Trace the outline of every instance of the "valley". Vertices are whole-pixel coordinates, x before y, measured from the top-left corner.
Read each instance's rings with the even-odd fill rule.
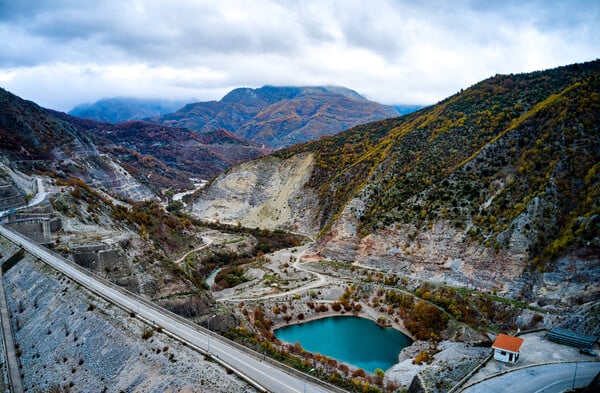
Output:
[[[297,144],[294,136],[278,134],[278,144],[263,136],[272,132],[266,117],[271,111],[285,118],[290,107],[309,113],[314,106],[298,103],[298,98],[336,96],[323,105],[338,105],[340,99],[363,100],[352,91],[271,87],[235,90],[218,103],[186,105],[189,112],[214,108],[215,114],[180,120],[183,114],[117,124],[102,123],[48,111],[2,90],[0,126],[0,208],[4,233],[0,249],[11,321],[24,368],[31,372],[21,378],[28,391],[90,387],[94,390],[163,391],[167,383],[182,391],[260,391],[262,384],[252,384],[248,370],[234,377],[236,352],[276,369],[292,381],[289,391],[323,391],[386,392],[407,391],[446,392],[459,390],[479,379],[469,379],[479,365],[488,376],[498,372],[499,362],[490,358],[491,346],[497,333],[518,334],[559,355],[552,362],[582,361],[586,356],[573,350],[556,350],[544,337],[546,331],[557,326],[595,337],[600,337],[600,94],[600,60],[526,74],[496,75],[438,103],[406,115],[358,125],[340,133],[316,136]],[[276,338],[276,328],[334,316],[357,316],[400,331],[412,340],[389,369],[370,372]],[[95,291],[41,263],[32,250],[8,263],[21,246],[10,240],[12,231],[23,234],[109,288],[120,288],[153,312],[119,306],[100,289]],[[236,132],[257,136],[252,142],[220,127],[230,110],[246,122]],[[549,352],[533,355],[523,352],[521,363],[502,365],[502,370],[540,364]],[[155,323],[166,314],[192,330],[184,341],[169,321]],[[95,351],[105,355],[97,365],[89,355]],[[110,338],[103,348],[101,336]]]

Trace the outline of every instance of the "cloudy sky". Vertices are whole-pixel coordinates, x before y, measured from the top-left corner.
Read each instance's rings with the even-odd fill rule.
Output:
[[[423,104],[434,103],[495,73],[519,73],[600,58],[600,0],[471,0],[410,0],[279,0],[0,0],[0,86],[20,96],[50,108],[66,111],[83,102],[93,102],[103,97],[123,96],[201,100],[219,99],[232,88],[271,85],[339,85],[351,88],[373,100],[389,104]]]

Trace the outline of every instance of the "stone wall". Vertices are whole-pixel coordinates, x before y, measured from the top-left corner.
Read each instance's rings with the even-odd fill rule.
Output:
[[[12,209],[26,204],[26,200],[24,195],[12,184],[0,179],[0,211]]]
[[[116,266],[121,264],[125,257],[120,249],[116,248],[111,248],[105,244],[91,244],[77,247],[72,250],[73,260],[79,265],[83,267],[97,272],[110,271]]]
[[[59,217],[57,217],[50,215],[45,216],[37,216],[25,218],[17,218],[14,216],[10,216],[6,226],[39,243],[45,243],[49,241],[52,233],[59,231],[62,227],[62,223]]]

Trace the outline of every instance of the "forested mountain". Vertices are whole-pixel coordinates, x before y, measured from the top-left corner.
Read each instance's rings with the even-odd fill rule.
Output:
[[[133,121],[117,124],[104,123],[81,119],[56,112],[55,115],[75,126],[83,133],[90,136],[102,151],[111,153],[127,166],[139,171],[153,159],[166,166],[190,176],[208,179],[232,165],[270,153],[269,149],[238,137],[229,132],[220,129],[202,133],[186,129],[169,127],[140,121]],[[165,182],[165,189],[171,185]]]
[[[241,137],[276,148],[289,146],[295,143],[313,140],[325,135],[331,135],[356,125],[400,115],[394,108],[371,102],[352,90],[340,87],[280,87],[266,86],[258,89],[242,88],[233,90],[219,101],[200,102],[187,105],[176,112],[162,116],[152,117],[147,120],[164,125],[189,128],[200,131],[223,129],[230,131]]]
[[[78,178],[99,189],[108,190],[116,196],[133,199],[148,199],[154,196],[153,190],[139,180],[153,173],[160,180],[167,171],[158,164],[154,168],[150,168],[137,179],[121,167],[120,163],[111,157],[103,155],[89,136],[76,127],[60,119],[32,102],[24,100],[0,88],[0,157],[4,163],[15,169],[28,173],[34,172],[47,174],[55,178]],[[182,186],[189,182],[182,176],[176,175],[172,178],[180,178]]]
[[[0,90],[0,154],[5,162],[24,172],[42,172],[58,178],[78,177],[90,185],[115,193],[119,197],[134,199],[148,199],[159,195],[167,188],[181,189],[191,186],[190,177],[209,178],[234,164],[266,154],[269,150],[235,136],[226,131],[219,130],[203,133],[135,121],[118,124],[105,123],[79,118],[42,108],[32,102],[24,100],[4,90]]]
[[[287,194],[287,219],[282,219],[281,189],[254,201],[248,200],[244,208],[220,209],[211,201],[229,189],[227,180],[261,167],[260,163],[245,164],[222,175],[201,193],[193,208],[197,216],[216,214],[222,219],[251,217],[249,205],[266,212],[271,206],[280,220],[263,221],[279,227],[290,227],[321,236],[321,254],[338,259],[399,266],[408,271],[445,269],[444,279],[472,280],[482,285],[503,285],[501,276],[516,278],[528,269],[551,270],[558,259],[573,254],[597,267],[600,243],[600,60],[533,73],[496,76],[483,81],[435,105],[405,116],[360,126],[337,135],[276,152],[267,159],[288,171],[301,165],[307,172],[294,178],[303,182]],[[245,185],[250,199],[254,195]]]
[[[119,97],[113,98],[104,98],[92,104],[87,103],[79,105],[68,112],[72,116],[104,122],[119,123],[134,120],[139,120],[147,117],[158,116],[175,111],[183,106],[186,102],[154,99],[147,99]]]

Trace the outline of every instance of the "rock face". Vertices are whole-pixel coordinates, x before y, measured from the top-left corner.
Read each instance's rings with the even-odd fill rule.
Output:
[[[302,154],[287,160],[274,157],[243,163],[220,175],[202,190],[198,199],[193,204],[191,213],[200,218],[221,221],[225,223],[239,223],[244,226],[274,229],[283,228],[313,235],[318,229],[314,215],[315,195],[311,195],[304,186],[310,176],[314,161],[312,154]]]
[[[82,179],[87,183],[105,192],[117,195],[121,197],[133,200],[147,200],[152,199],[156,196],[149,187],[141,183],[135,178],[123,167],[110,156],[99,154],[79,160],[79,164],[83,167]]]
[[[521,276],[525,267],[522,258],[507,252],[497,253],[481,245],[467,239],[464,232],[454,227],[451,223],[442,221],[437,222],[427,229],[419,229],[412,225],[407,225],[383,229],[360,238],[357,230],[359,219],[352,212],[357,202],[348,205],[327,234],[318,243],[320,255],[328,258],[347,261],[401,275],[408,275],[438,282],[446,282],[451,285],[461,286],[467,284],[490,290],[508,291],[511,283]]]
[[[20,361],[23,367],[23,384],[27,391],[102,391],[158,392],[175,391],[216,392],[249,392],[254,390],[215,363],[204,360],[203,356],[161,333],[151,330],[140,321],[121,310],[99,299],[30,256],[26,257],[5,274],[7,299],[15,328],[15,338],[20,350]]]

